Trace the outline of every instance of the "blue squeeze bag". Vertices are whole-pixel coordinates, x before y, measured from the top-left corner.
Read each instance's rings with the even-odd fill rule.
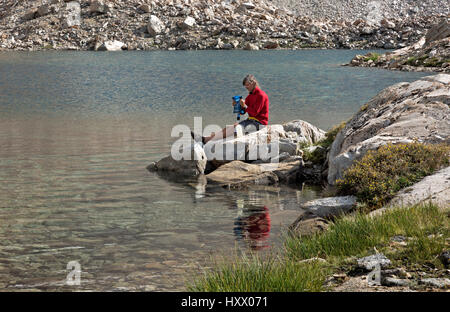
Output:
[[[246,114],[245,113],[245,112],[241,107],[239,103],[240,103],[240,99],[242,99],[242,96],[238,95],[234,96],[233,95],[233,99],[235,103],[233,111],[233,113],[236,113],[237,115],[237,120],[240,120],[240,115]]]

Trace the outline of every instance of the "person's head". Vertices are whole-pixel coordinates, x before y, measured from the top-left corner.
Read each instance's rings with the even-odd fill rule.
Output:
[[[258,81],[256,79],[253,75],[249,74],[244,78],[243,83],[244,86],[248,91],[250,94],[254,89],[255,87],[259,87]]]

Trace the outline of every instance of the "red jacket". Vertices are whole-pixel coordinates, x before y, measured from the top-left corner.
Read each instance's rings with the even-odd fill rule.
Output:
[[[258,87],[256,86],[252,93],[247,96],[245,100],[245,104],[247,105],[246,111],[250,117],[256,118],[261,124],[266,125],[268,124],[269,112],[269,100],[267,94]]]

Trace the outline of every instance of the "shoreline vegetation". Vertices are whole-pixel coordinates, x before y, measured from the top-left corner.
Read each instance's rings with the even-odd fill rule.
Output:
[[[187,284],[188,291],[237,292],[260,291],[339,291],[339,286],[354,279],[365,282],[365,289],[350,288],[344,291],[373,291],[377,290],[394,291],[405,291],[408,287],[412,290],[421,291],[428,289],[427,279],[448,276],[448,272],[442,255],[442,251],[449,248],[449,210],[444,211],[437,206],[430,204],[390,209],[381,215],[373,217],[359,212],[337,219],[331,223],[327,231],[309,236],[294,236],[285,233],[284,247],[267,255],[248,254],[230,259],[215,260],[213,268],[204,270]],[[382,267],[380,285],[368,286],[367,277],[371,271],[358,264],[358,258],[382,253],[390,260],[388,265]],[[393,283],[397,283],[396,287],[385,288]]]

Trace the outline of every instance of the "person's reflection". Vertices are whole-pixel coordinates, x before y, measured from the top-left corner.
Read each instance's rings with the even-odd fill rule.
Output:
[[[269,212],[268,208],[265,205],[263,208],[259,208],[243,209],[243,205],[238,202],[238,215],[235,221],[235,225],[234,232],[238,239],[242,239],[246,241],[251,249],[258,250],[269,247],[269,245],[267,241],[270,233],[271,224]]]

